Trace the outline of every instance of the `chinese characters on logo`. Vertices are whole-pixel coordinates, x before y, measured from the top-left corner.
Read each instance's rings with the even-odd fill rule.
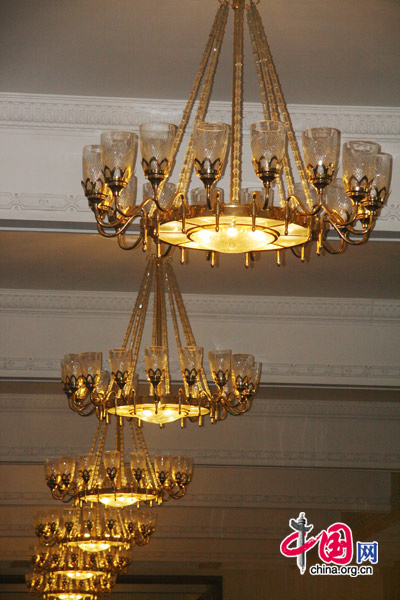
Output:
[[[304,513],[300,513],[298,519],[290,519],[289,525],[293,532],[286,537],[281,543],[280,548],[281,553],[286,557],[296,557],[296,562],[301,574],[304,574],[306,567],[306,553],[318,544],[318,553],[320,560],[327,565],[333,564],[339,567],[345,567],[350,564],[353,558],[353,537],[351,528],[344,523],[338,522],[331,525],[325,530],[320,531],[316,536],[307,537],[314,525],[308,524]],[[375,565],[378,561],[378,542],[357,542],[357,563],[368,562]],[[337,575],[337,569],[332,573]],[[339,572],[345,574],[345,569]]]

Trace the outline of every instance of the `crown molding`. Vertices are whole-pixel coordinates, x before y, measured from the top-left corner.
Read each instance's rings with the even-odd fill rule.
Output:
[[[228,295],[184,294],[185,303],[190,307],[188,311],[190,317],[202,316],[206,314],[219,320],[230,320],[234,318],[256,321],[272,318],[323,320],[382,322],[394,323],[400,321],[400,301],[395,299],[345,298],[299,297]],[[0,313],[12,313],[62,315],[83,315],[87,318],[114,315],[128,315],[131,311],[136,294],[98,291],[94,294],[88,291],[2,289],[0,297]],[[151,302],[148,313],[151,314]]]
[[[328,384],[334,381],[336,385],[346,385],[349,380],[368,385],[377,385],[380,379],[382,385],[400,385],[400,366],[382,365],[343,364],[299,363],[272,363],[267,356],[257,355],[263,365],[261,382],[279,382],[295,379],[297,383],[319,381],[324,378]],[[60,368],[60,358],[0,357],[0,377],[31,377],[35,378],[50,377],[59,378]],[[170,360],[170,371],[172,380],[179,381],[180,377],[180,367],[177,360]],[[137,364],[139,372],[144,372],[144,362],[142,358]]]
[[[375,420],[400,420],[400,404],[389,402],[350,401],[342,400],[338,401],[312,400],[285,400],[266,397],[262,398],[259,393],[251,409],[246,415],[246,419],[253,419],[281,417],[291,418],[304,417],[338,419]],[[57,412],[71,414],[64,394],[16,394],[2,393],[0,397],[0,410],[2,414],[9,413],[41,413]],[[324,393],[322,388],[321,393],[322,398]],[[265,397],[269,391],[264,391]]]
[[[0,191],[0,219],[3,213],[6,217],[6,221],[20,220],[22,214],[29,213],[29,230],[49,231],[57,224],[63,224],[63,229],[67,228],[66,223],[73,222],[73,218],[80,223],[80,229],[90,226],[93,230],[93,234],[97,232],[92,214],[88,209],[87,200],[83,195],[65,194]],[[396,229],[396,225],[400,220],[400,204],[389,201],[382,209],[375,231],[377,235],[381,229],[390,230],[389,224],[393,225],[392,229]],[[2,225],[1,229],[18,229],[14,222],[10,227]],[[381,227],[383,223],[387,224],[386,228]]]
[[[277,467],[281,466],[290,467],[325,467],[385,469],[398,469],[400,464],[400,452],[371,452],[367,449],[363,452],[344,451],[294,450],[277,449],[215,448],[186,448],[182,447],[174,448],[152,447],[148,449],[154,454],[189,455],[197,465],[208,466],[222,465],[227,466],[260,466]],[[8,444],[0,446],[0,461],[8,463],[23,462],[28,464],[43,461],[43,457],[50,456],[58,456],[60,451],[59,446],[44,445],[23,445],[13,446]],[[83,446],[70,446],[64,445],[63,454],[67,456],[75,456],[86,450]]]
[[[7,93],[0,93],[0,127],[19,127],[39,129],[48,128],[75,129],[91,129],[125,127],[137,128],[151,116],[162,114],[164,119],[173,122],[179,122],[186,102],[181,100],[145,99],[133,99],[102,97]],[[400,109],[395,107],[336,106],[325,105],[288,105],[295,129],[302,129],[312,126],[324,125],[339,128],[343,133],[376,136],[393,136],[400,137]],[[244,103],[244,118],[246,126],[262,116],[261,104],[257,103]],[[212,101],[209,110],[210,118],[220,118],[231,112],[230,102]]]

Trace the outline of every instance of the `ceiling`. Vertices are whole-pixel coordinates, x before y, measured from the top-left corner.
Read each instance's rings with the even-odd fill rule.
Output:
[[[205,347],[240,346],[264,359],[262,387],[251,411],[238,419],[231,417],[217,426],[144,428],[150,450],[193,454],[197,466],[188,496],[159,509],[159,529],[147,547],[138,549],[128,575],[112,595],[117,600],[210,600],[219,598],[222,577],[225,600],[298,599],[398,600],[400,472],[399,421],[400,256],[399,169],[396,161],[390,205],[368,244],[347,250],[342,256],[316,256],[312,246],[304,264],[287,252],[279,269],[272,254],[260,256],[248,270],[239,256],[222,256],[213,270],[202,253],[190,253],[184,266],[174,257],[175,270],[196,337]],[[218,0],[45,0],[1,0],[0,11],[2,49],[0,53],[0,288],[0,415],[0,593],[2,600],[21,600],[27,597],[21,578],[27,567],[28,546],[33,543],[32,514],[52,501],[43,481],[42,464],[46,456],[86,451],[95,423],[69,412],[59,385],[58,361],[67,350],[114,347],[126,325],[129,309],[142,276],[146,257],[140,251],[122,252],[115,242],[98,237],[79,188],[81,146],[97,136],[104,120],[112,127],[113,102],[116,116],[131,106],[124,98],[140,99],[154,121],[168,105],[157,100],[186,100]],[[303,116],[311,112],[340,121],[340,106],[346,106],[347,135],[369,135],[398,158],[400,137],[398,123],[400,38],[398,34],[399,0],[261,1],[259,6],[286,98]],[[317,531],[340,519],[352,526],[354,539],[379,541],[380,561],[372,578],[301,577],[293,561],[280,556],[279,543],[289,533],[288,522],[304,510]],[[229,45],[222,52],[212,97],[216,104],[230,99],[232,59]],[[246,61],[245,100],[257,101],[257,88],[250,59]],[[75,106],[93,107],[97,120],[80,122]],[[58,107],[66,113],[59,122],[55,116]],[[27,102],[28,117],[19,109]]]
[[[113,0],[112,9],[108,0],[43,0],[39,3],[28,0],[2,0],[0,7],[2,30],[1,74],[0,91],[12,92],[145,98],[186,99],[218,4],[216,0]],[[277,2],[261,0],[259,7],[288,103],[375,106],[397,106],[400,95],[399,68],[400,42],[398,34],[399,0],[368,0],[348,1],[284,0]],[[231,61],[230,44],[226,44],[226,50],[221,57],[213,99],[226,101],[230,93]],[[258,101],[257,87],[254,81],[246,87],[246,100]],[[254,72],[250,61],[247,74]],[[251,56],[247,43],[246,56]]]

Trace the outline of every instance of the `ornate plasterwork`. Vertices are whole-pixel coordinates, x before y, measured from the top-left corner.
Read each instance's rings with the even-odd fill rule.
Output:
[[[164,121],[179,122],[186,101],[174,100],[105,98],[94,97],[18,94],[0,93],[0,126],[5,127],[59,128],[90,129],[125,127],[138,128],[140,124],[150,119],[155,121],[158,115],[162,115]],[[289,105],[289,109],[295,129],[301,130],[311,126],[325,125],[339,128],[343,133],[376,136],[400,136],[400,112],[399,108],[311,105]],[[209,114],[210,119],[225,120],[231,109],[230,103],[213,101],[210,105]],[[245,103],[244,111],[245,129],[252,122],[259,119],[261,115],[261,106],[257,103]]]
[[[219,320],[236,318],[256,321],[271,318],[297,319],[354,321],[383,322],[387,321],[393,324],[400,320],[400,301],[393,299],[298,297],[227,295],[185,294],[185,301],[190,308],[189,316],[194,317],[206,314]],[[132,293],[96,292],[95,296],[92,292],[78,291],[24,290],[11,290],[3,289],[0,298],[0,313],[30,313],[54,315],[63,313],[70,314],[72,310],[75,315],[85,315],[85,318],[122,314],[129,314],[132,308]]]
[[[366,450],[366,452],[302,450],[229,448],[180,448],[150,448],[151,454],[191,455],[197,465],[211,465],[234,466],[242,465],[275,467],[279,466],[304,467],[316,467],[377,468],[398,469],[400,464],[400,453],[394,452],[375,452]],[[29,462],[41,462],[44,456],[57,456],[59,452],[59,446],[49,446],[45,445],[35,446],[20,446],[0,445],[0,461],[7,463],[18,461]],[[63,446],[63,453],[67,456],[76,456],[85,450],[85,446]]]
[[[259,392],[252,408],[247,415],[247,419],[256,419],[280,417],[306,417],[344,419],[353,418],[359,420],[400,420],[400,405],[393,402],[376,402],[345,400],[336,401],[316,400],[289,400],[275,399],[268,396],[268,388]],[[59,412],[71,414],[64,394],[0,394],[0,410],[2,414],[7,413],[21,412],[25,413]],[[320,397],[324,397],[324,392],[321,388]]]
[[[262,381],[271,381],[276,383],[288,378],[294,378],[300,383],[305,380],[309,382],[314,378],[319,380],[322,378],[327,380],[333,378],[337,384],[355,379],[367,385],[376,380],[382,380],[382,386],[389,380],[393,386],[394,380],[399,381],[400,375],[400,367],[388,365],[366,365],[332,364],[276,363],[272,363],[265,357],[258,355],[258,357],[263,364]],[[59,377],[60,358],[56,359],[48,358],[0,357],[0,373],[4,376],[20,374],[22,376],[43,377],[46,372],[46,377]],[[180,381],[180,369],[178,361],[171,360],[170,367],[172,380]],[[138,372],[144,372],[144,362],[138,360]]]

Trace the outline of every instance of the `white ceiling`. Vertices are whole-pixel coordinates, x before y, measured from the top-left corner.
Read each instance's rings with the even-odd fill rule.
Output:
[[[187,96],[218,5],[216,0],[107,0],[2,0],[0,7],[2,47],[0,58],[0,91],[13,92],[146,98],[166,98],[183,99]],[[281,0],[277,2],[261,0],[259,8],[288,103],[375,106],[398,106],[400,95],[399,61],[400,41],[398,30],[400,7],[398,0],[334,0]],[[224,51],[221,57],[213,99],[226,100],[230,96],[232,66],[230,24]],[[258,101],[257,87],[252,76],[253,84],[246,84],[246,100]],[[249,77],[254,72],[247,42],[246,52]]]

